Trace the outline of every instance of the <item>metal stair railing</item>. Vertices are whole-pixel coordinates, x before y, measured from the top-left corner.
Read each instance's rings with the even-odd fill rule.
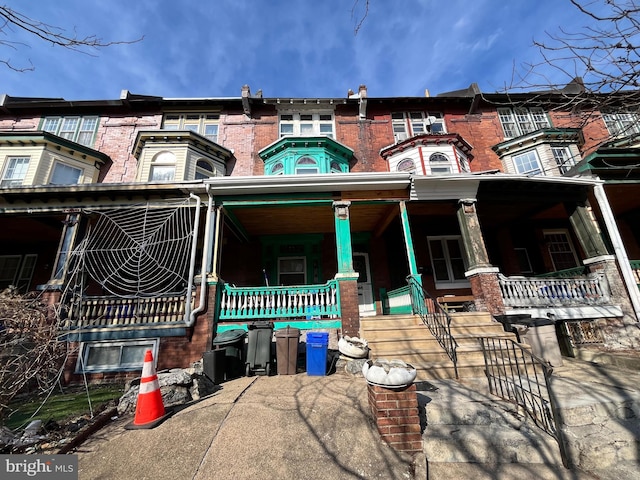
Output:
[[[419,315],[422,321],[447,354],[453,363],[455,378],[459,378],[457,363],[457,343],[451,333],[451,317],[425,289],[415,277],[410,275],[407,280],[410,290],[412,309],[413,313]]]
[[[550,381],[553,369],[549,363],[529,351],[513,340],[501,338],[481,336],[477,338],[481,343],[485,364],[485,372],[488,380],[490,393],[520,406],[534,422],[539,427],[554,438],[558,443],[564,465],[569,468],[571,464],[561,426],[561,421],[557,403],[550,385]]]

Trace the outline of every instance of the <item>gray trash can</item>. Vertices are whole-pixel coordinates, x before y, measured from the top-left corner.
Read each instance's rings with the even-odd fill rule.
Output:
[[[553,366],[557,367],[563,365],[563,361],[556,332],[555,323],[551,320],[543,318],[532,318],[527,320],[522,319],[513,324],[513,326],[521,342],[531,346],[532,353],[542,358],[547,361]]]
[[[244,348],[246,333],[243,329],[233,329],[222,332],[215,337],[212,343],[213,350],[224,350],[225,354],[224,359],[224,379],[228,380],[242,376],[244,373]]]
[[[226,363],[226,352],[223,348],[218,350],[212,350],[203,353],[203,369],[204,373],[213,383],[218,385],[224,382]]]
[[[275,331],[276,343],[277,370],[279,375],[295,375],[297,372],[297,366],[298,350],[300,335],[300,330],[296,328],[292,328],[288,325],[286,328]]]
[[[253,373],[260,373],[269,376],[271,372],[271,352],[273,332],[273,323],[266,321],[256,321],[247,325],[248,329],[247,351],[246,360],[246,376],[250,376]]]

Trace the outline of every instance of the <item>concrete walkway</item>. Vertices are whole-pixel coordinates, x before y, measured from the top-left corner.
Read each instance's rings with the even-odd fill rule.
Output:
[[[239,479],[414,479],[413,458],[396,452],[381,441],[370,416],[364,379],[342,374],[318,377],[299,374],[290,376],[246,377],[224,383],[218,392],[177,412],[157,428],[145,430],[125,430],[124,425],[130,422],[131,418],[118,419],[84,443],[78,450],[80,479],[170,479],[174,480]]]

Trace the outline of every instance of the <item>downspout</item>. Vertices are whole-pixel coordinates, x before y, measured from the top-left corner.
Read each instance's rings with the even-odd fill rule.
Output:
[[[640,324],[640,295],[639,290],[634,278],[626,251],[624,248],[614,216],[604,190],[602,183],[599,183],[594,186],[594,193],[603,216],[606,227],[613,245],[615,255],[617,259],[636,317],[636,325]]]
[[[199,305],[196,309],[192,311],[191,300],[193,289],[193,284],[192,279],[194,278],[195,270],[195,260],[197,249],[197,235],[199,228],[201,200],[200,197],[190,192],[190,198],[197,200],[194,227],[194,234],[191,251],[189,273],[188,277],[189,281],[186,296],[184,320],[186,326],[191,327],[195,322],[195,316],[202,308],[204,297],[204,288],[201,288]],[[204,265],[202,266],[201,278],[206,279],[206,274],[204,271]],[[204,251],[206,254],[206,245]]]

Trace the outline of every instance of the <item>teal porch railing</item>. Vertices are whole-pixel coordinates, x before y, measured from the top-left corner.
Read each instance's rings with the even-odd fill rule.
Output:
[[[384,315],[403,314],[412,314],[412,307],[410,291],[410,287],[408,285],[387,292],[385,289],[381,289],[381,299]]]
[[[340,314],[340,304],[338,282],[335,280],[331,280],[321,285],[311,285],[260,287],[237,287],[227,284],[223,284],[220,306],[219,320],[241,320],[261,318],[337,318]]]

